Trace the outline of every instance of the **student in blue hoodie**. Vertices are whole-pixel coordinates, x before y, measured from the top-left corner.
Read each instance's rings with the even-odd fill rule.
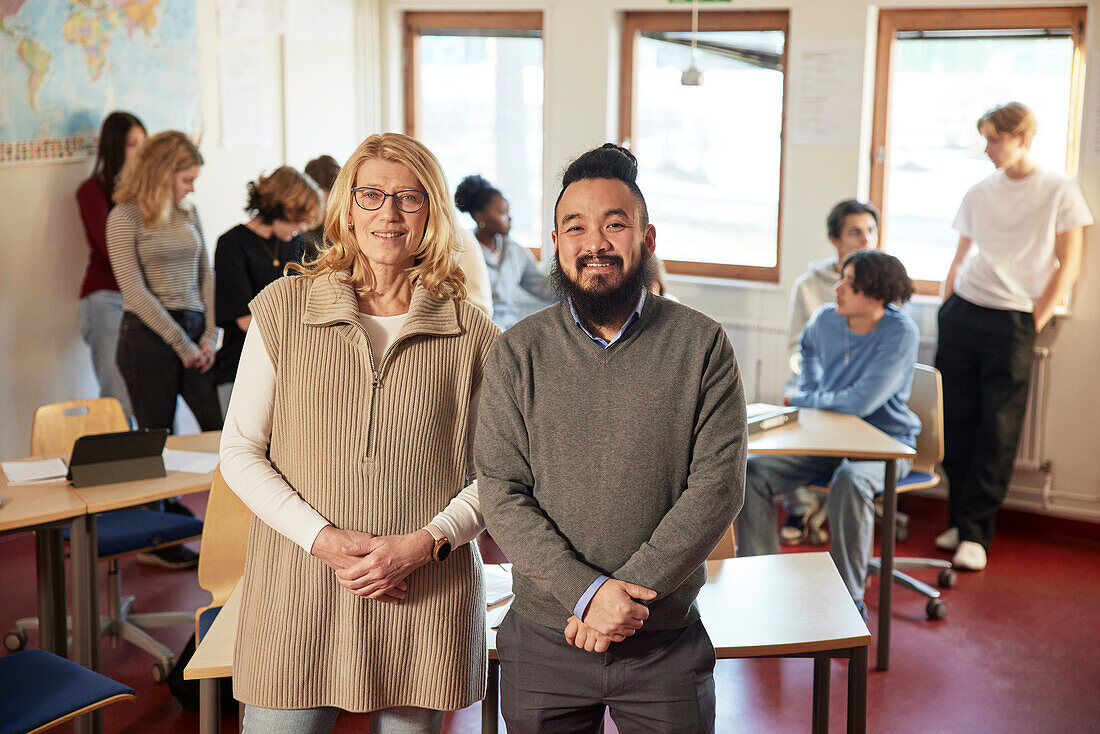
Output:
[[[905,444],[914,446],[921,423],[908,406],[920,332],[913,320],[897,307],[911,297],[914,287],[899,259],[877,250],[852,252],[842,263],[841,277],[835,286],[836,302],[819,307],[801,333],[800,344],[803,367],[799,390],[784,400],[790,405],[856,415]],[[821,477],[830,477],[831,489],[826,503],[833,538],[830,552],[856,604],[865,612],[862,601],[873,536],[874,498],[884,491],[885,462],[804,456],[754,456],[748,460],[745,504],[736,524],[739,555],[779,553],[774,500],[790,496],[799,487]],[[908,460],[898,460],[898,478],[906,476],[912,465]]]

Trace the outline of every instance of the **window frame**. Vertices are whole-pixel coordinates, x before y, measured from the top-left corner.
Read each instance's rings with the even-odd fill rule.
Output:
[[[781,115],[778,203],[777,211],[776,264],[770,267],[675,260],[662,260],[668,273],[675,274],[778,283],[782,245],[783,201],[787,135],[787,106],[789,98],[788,57],[790,41],[790,13],[786,10],[699,10],[698,17],[699,32],[776,30],[784,32],[783,69],[783,99]],[[629,148],[636,116],[635,76],[635,45],[642,31],[690,32],[692,28],[691,10],[666,11],[629,11],[623,13],[620,56],[619,123],[619,143]]]
[[[544,13],[540,10],[530,11],[475,11],[465,12],[443,11],[406,11],[403,15],[404,34],[403,41],[403,115],[404,132],[415,138],[419,110],[417,104],[419,91],[418,74],[413,72],[419,68],[421,35],[424,30],[509,30],[537,31],[543,40],[542,50],[545,88],[546,50],[543,25]],[[542,260],[542,246],[527,247],[537,260]],[[546,105],[544,100],[542,125],[544,141],[546,133]],[[545,145],[540,163],[544,174],[546,169]],[[542,198],[545,202],[545,191],[541,191]]]
[[[885,224],[890,149],[888,123],[892,74],[893,47],[899,32],[912,31],[1000,29],[1021,28],[1071,28],[1074,50],[1070,73],[1070,106],[1067,134],[1066,172],[1075,175],[1079,158],[1084,91],[1083,84],[1085,65],[1084,31],[1088,8],[1084,6],[881,9],[879,15],[874,90],[873,122],[870,153],[870,200],[881,210],[879,248],[886,239]],[[942,292],[943,280],[914,280],[915,292],[920,295],[939,296]]]

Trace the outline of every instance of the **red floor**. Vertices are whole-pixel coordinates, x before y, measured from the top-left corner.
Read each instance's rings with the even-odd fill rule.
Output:
[[[1053,521],[1019,513],[1005,513],[985,572],[960,574],[959,586],[944,593],[950,610],[945,620],[927,622],[922,598],[900,589],[895,594],[891,671],[870,673],[868,698],[869,732],[963,732],[979,734],[1100,732],[1100,528],[1094,525]],[[812,664],[808,659],[720,661],[717,668],[718,731],[778,734],[809,731]],[[105,730],[114,734],[197,733],[197,713],[183,711],[164,685],[153,683],[151,657],[126,645],[103,648],[103,672],[136,688],[138,701],[111,706],[104,712]],[[0,631],[10,630],[16,617],[34,614],[33,541],[28,534],[0,536]],[[139,610],[191,609],[207,602],[193,572],[169,572],[131,563],[123,563],[124,588],[137,595]],[[903,496],[900,507],[913,515],[910,540],[898,546],[899,555],[938,555],[931,541],[944,525],[947,510],[941,501]],[[833,663],[831,731],[844,731],[845,673],[842,663]],[[480,731],[480,704],[449,716],[445,732],[469,734]],[[157,637],[179,650],[191,632],[185,628],[158,630]],[[346,715],[337,723],[336,732],[365,732],[366,717]],[[223,731],[235,731],[235,717],[225,716]],[[872,586],[872,631],[876,621]],[[204,499],[189,500],[200,511]],[[934,579],[932,572],[917,572],[923,578]],[[53,731],[71,732],[65,725]]]

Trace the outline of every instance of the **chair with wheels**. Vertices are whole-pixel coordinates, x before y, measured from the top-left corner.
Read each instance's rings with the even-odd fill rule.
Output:
[[[897,481],[897,489],[899,493],[936,487],[941,481],[935,469],[943,457],[944,445],[942,381],[939,372],[933,367],[917,363],[908,407],[921,419],[922,429],[916,440],[916,452],[910,473]],[[949,561],[930,558],[895,558],[892,582],[927,597],[926,612],[929,619],[941,619],[947,615],[947,604],[943,601],[939,590],[904,573],[904,569],[939,569],[937,581],[940,588],[954,587],[958,576]],[[881,561],[877,557],[871,559],[868,570],[871,575],[880,575]],[[827,492],[828,476],[810,486],[813,491]],[[905,540],[899,533],[898,540]]]
[[[66,659],[42,650],[27,650],[0,657],[0,690],[4,691],[0,699],[0,734],[31,734],[48,730],[74,718],[122,700],[132,700],[136,697],[133,689]]]
[[[103,513],[97,516],[98,559],[108,561],[108,578],[109,614],[101,618],[101,636],[124,639],[148,652],[158,659],[154,666],[154,679],[161,683],[171,670],[174,652],[145,632],[145,628],[190,624],[194,614],[189,611],[135,614],[131,612],[133,596],[122,597],[119,558],[200,539],[203,521],[184,515],[136,507]],[[35,411],[32,427],[31,455],[69,454],[77,438],[84,435],[130,430],[130,426],[119,402],[113,398],[68,401],[42,406]],[[4,635],[4,645],[10,650],[22,649],[27,640],[27,630],[38,628],[36,617],[16,620],[15,630]]]

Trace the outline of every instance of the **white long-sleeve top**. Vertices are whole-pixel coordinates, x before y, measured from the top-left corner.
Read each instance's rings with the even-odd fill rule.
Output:
[[[300,496],[273,467],[267,457],[273,417],[276,374],[259,329],[253,326],[247,332],[220,443],[221,471],[228,485],[257,517],[309,553],[317,536],[324,527],[331,524]],[[459,492],[431,522],[456,547],[473,540],[484,528],[476,480]],[[381,317],[360,314],[360,318],[368,334],[376,364],[396,336],[407,316]],[[472,395],[468,425],[469,443],[472,448],[481,388]],[[468,465],[472,467],[472,459],[468,454]]]

